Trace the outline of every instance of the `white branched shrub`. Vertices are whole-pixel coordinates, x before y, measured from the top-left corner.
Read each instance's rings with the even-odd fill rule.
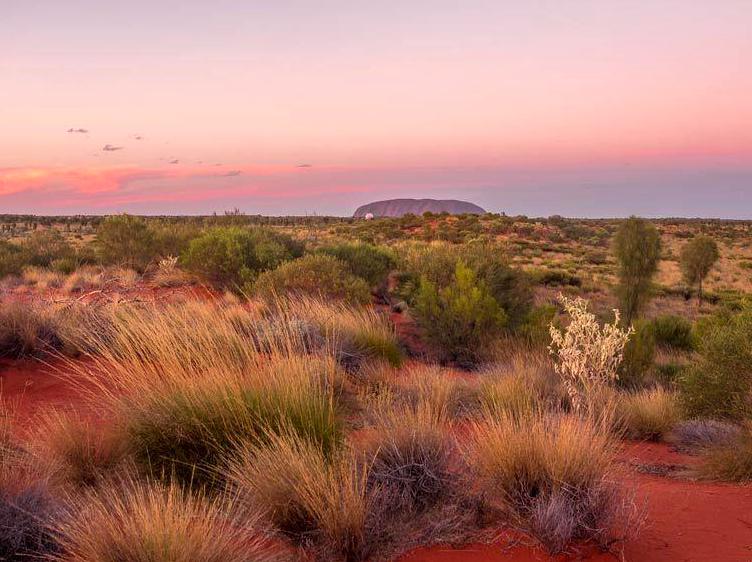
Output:
[[[160,272],[167,273],[172,273],[176,269],[178,261],[178,257],[174,256],[167,256],[159,261],[158,266]]]
[[[550,353],[556,357],[555,370],[562,378],[574,408],[579,411],[590,393],[618,379],[618,368],[623,358],[623,350],[630,336],[635,331],[631,327],[625,331],[619,327],[620,315],[618,310],[614,309],[614,323],[601,326],[594,314],[588,311],[588,302],[580,297],[571,299],[559,294],[559,299],[570,318],[570,322],[563,332],[551,324],[549,328],[552,342],[549,348]]]

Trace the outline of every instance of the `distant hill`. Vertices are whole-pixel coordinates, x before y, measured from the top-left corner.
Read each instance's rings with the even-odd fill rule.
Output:
[[[429,211],[436,214],[444,212],[451,214],[483,214],[487,211],[472,203],[456,200],[414,199],[391,199],[387,200],[374,202],[358,207],[353,216],[357,218],[363,218],[369,213],[376,217],[400,217],[407,214],[421,215],[425,212]]]

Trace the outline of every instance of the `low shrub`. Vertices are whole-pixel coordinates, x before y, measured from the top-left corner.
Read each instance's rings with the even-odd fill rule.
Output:
[[[741,483],[752,482],[752,429],[748,424],[732,442],[717,446],[704,449],[697,470],[698,475],[702,478],[722,480]]]
[[[643,321],[633,323],[633,332],[624,347],[622,360],[618,370],[618,385],[627,388],[638,388],[643,385],[646,375],[654,367],[656,347],[655,337],[650,324]]]
[[[699,358],[691,365],[684,369],[678,381],[681,399],[687,417],[740,420],[752,413],[752,403],[750,399],[752,392],[752,311],[744,310],[743,312],[710,320],[702,328],[698,344]]]
[[[276,268],[284,262],[302,255],[303,249],[301,245],[288,236],[259,228],[230,227],[213,227],[191,241],[181,256],[181,264],[188,270],[222,287],[237,289],[254,280],[258,273]]]
[[[26,260],[29,265],[37,267],[49,267],[54,260],[61,259],[69,259],[73,257],[74,253],[74,249],[60,232],[54,229],[35,231],[23,241],[22,246],[23,250],[26,255]]]
[[[365,280],[371,288],[376,287],[384,283],[389,273],[396,266],[396,261],[391,251],[385,248],[361,242],[354,242],[322,247],[319,251],[325,254],[333,256],[344,263],[352,274]]]
[[[271,552],[263,537],[254,527],[252,518],[238,519],[222,499],[210,499],[202,495],[188,492],[176,486],[163,486],[126,481],[86,495],[74,502],[66,517],[61,519],[55,530],[60,537],[63,552],[51,558],[60,562],[120,562],[125,561],[174,562],[226,562],[269,561],[278,559],[278,554]]]
[[[332,256],[320,254],[310,254],[299,259],[282,264],[278,268],[262,273],[251,287],[252,293],[268,300],[281,296],[286,297],[298,297],[305,296],[347,301],[345,302],[365,304],[371,301],[370,289],[366,281],[349,273],[344,263]]]
[[[653,319],[649,325],[655,339],[655,343],[660,347],[685,351],[692,351],[694,347],[691,322],[680,316],[668,315],[664,315]]]
[[[672,392],[658,387],[624,395],[619,403],[619,413],[627,435],[635,439],[644,439],[656,441],[663,439],[675,426],[680,418],[680,410],[676,394]]]
[[[12,275],[19,275],[26,264],[27,266],[26,257],[21,247],[16,244],[4,240],[0,240],[0,278]]]
[[[606,423],[592,418],[561,414],[538,414],[529,416],[489,415],[474,425],[470,462],[480,481],[482,490],[501,505],[515,523],[529,530],[552,553],[562,552],[575,540],[593,540],[603,545],[607,544],[614,526],[625,515],[619,511],[623,504],[612,480],[616,442]]]
[[[740,436],[740,428],[736,425],[716,420],[693,419],[680,422],[676,424],[668,438],[673,447],[682,452],[696,454],[710,448],[731,445]]]
[[[422,280],[413,311],[420,326],[441,361],[446,362],[454,362],[461,366],[470,367],[475,365],[486,357],[492,343],[498,338],[506,324],[506,314],[489,292],[484,282],[479,280],[474,271],[460,261],[455,264],[453,281],[447,287],[439,288],[426,278]]]
[[[103,263],[116,265],[136,269],[142,271],[154,256],[154,236],[144,218],[126,214],[107,216],[99,225],[97,232],[96,245],[98,256]]]

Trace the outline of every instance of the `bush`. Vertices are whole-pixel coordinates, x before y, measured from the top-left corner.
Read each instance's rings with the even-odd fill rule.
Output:
[[[616,443],[606,424],[593,419],[561,414],[536,414],[520,417],[502,415],[488,416],[474,427],[470,463],[480,479],[481,489],[500,504],[516,524],[527,528],[551,553],[559,553],[576,540],[594,540],[604,545],[608,543],[611,528],[621,516],[619,494],[612,481]]]
[[[655,356],[655,337],[650,324],[643,321],[639,321],[633,324],[634,331],[624,348],[622,361],[619,367],[619,375],[618,382],[621,387],[636,388],[642,385],[646,374],[650,371],[654,364]]]
[[[644,439],[658,441],[665,437],[674,427],[680,418],[679,405],[675,393],[659,388],[654,388],[623,396],[619,406],[620,416],[628,436],[635,439]]]
[[[670,435],[669,440],[674,448],[682,452],[695,454],[714,447],[732,445],[741,433],[738,426],[723,421],[694,419],[677,423]]]
[[[225,502],[190,493],[177,487],[127,482],[121,485],[113,485],[96,493],[91,493],[74,502],[69,514],[55,527],[62,544],[62,553],[51,558],[60,562],[110,562],[137,561],[162,562],[246,562],[250,560],[262,562],[278,559],[276,553],[270,552],[261,534],[254,532],[252,521],[231,515]]]
[[[694,347],[692,332],[692,323],[682,317],[671,315],[664,315],[656,318],[651,321],[650,328],[655,339],[655,343],[660,347],[680,350],[685,351],[692,351]]]
[[[222,227],[214,227],[192,240],[181,257],[182,264],[189,270],[220,286],[239,289],[245,283],[253,281],[258,273],[275,268],[286,261],[302,255],[302,247],[289,237],[260,228]]]
[[[332,256],[320,254],[310,254],[299,259],[282,264],[278,268],[261,274],[252,286],[253,293],[267,300],[280,296],[309,296],[342,300],[352,303],[367,304],[370,300],[370,289],[366,281],[349,273],[344,263]]]
[[[385,282],[388,274],[395,266],[395,260],[392,252],[384,248],[365,243],[360,242],[356,243],[347,243],[324,247],[320,251],[325,254],[333,256],[346,264],[351,273],[365,280],[370,287],[375,287]]]
[[[750,396],[752,389],[752,309],[734,315],[716,318],[706,323],[701,329],[698,348],[700,357],[697,361],[684,370],[678,382],[682,404],[688,417],[699,417],[738,420],[747,417],[752,411]]]
[[[704,449],[697,471],[700,477],[742,483],[752,482],[752,430],[748,424],[731,443]]]
[[[10,275],[18,275],[26,264],[26,257],[20,246],[4,240],[0,240],[0,278]]]
[[[42,267],[48,267],[54,260],[70,258],[74,255],[74,250],[61,233],[53,229],[52,230],[36,231],[31,234],[23,243],[23,251],[25,252],[27,263],[33,266]]]
[[[506,314],[489,292],[484,282],[478,280],[475,272],[459,260],[456,265],[453,281],[446,288],[439,288],[426,278],[422,279],[414,310],[416,317],[428,341],[435,349],[441,360],[455,362],[462,366],[473,366],[486,356],[490,346],[499,336],[506,323]]]
[[[154,256],[154,240],[153,235],[145,219],[127,214],[109,216],[100,223],[97,232],[96,243],[100,259],[103,263],[112,264],[135,269],[142,271]]]

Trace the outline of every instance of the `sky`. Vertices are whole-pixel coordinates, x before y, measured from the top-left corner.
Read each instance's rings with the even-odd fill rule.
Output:
[[[0,213],[74,214],[78,213],[203,214],[237,208],[248,213],[350,215],[359,204],[395,197],[457,198],[472,201],[493,212],[534,216],[613,217],[630,215],[752,218],[752,0],[381,0],[130,0],[126,3],[79,0],[0,0]]]

